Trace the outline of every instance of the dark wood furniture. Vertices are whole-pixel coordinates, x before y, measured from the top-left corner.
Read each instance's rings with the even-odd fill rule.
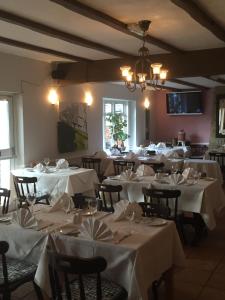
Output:
[[[49,200],[50,196],[49,194],[37,195],[37,187],[36,189],[37,178],[35,177],[27,177],[17,176],[13,176],[13,179],[17,197],[20,203],[20,206],[23,206],[24,204],[28,204],[27,201],[27,197],[29,197],[29,195],[34,196],[36,200],[35,199],[35,204],[37,204],[38,203],[50,205]]]
[[[119,175],[123,172],[129,168],[130,169],[134,170],[135,164],[135,162],[133,161],[125,160],[121,160],[115,159],[117,160],[113,160],[114,170],[115,175]]]
[[[219,165],[223,176],[223,180],[225,180],[225,153],[223,152],[209,152],[209,159],[212,160],[217,161]]]
[[[101,201],[100,210],[115,212],[114,211],[113,203],[116,202],[120,201],[120,193],[122,190],[122,186],[120,185],[115,185],[100,184],[96,184],[95,187],[97,198]]]
[[[9,248],[9,244],[5,241],[0,241],[0,254],[1,258],[0,271],[0,292],[3,300],[11,300],[11,293],[15,290],[20,286],[32,280],[38,299],[42,300],[43,299],[40,288],[34,283],[34,278],[37,267],[36,265],[27,262],[23,260],[19,260],[6,257],[6,254]]]
[[[162,171],[164,167],[164,163],[162,162],[157,162],[145,161],[141,161],[141,164],[147,165],[153,168],[153,169],[157,174],[157,172],[161,172]]]
[[[9,204],[10,194],[10,190],[4,188],[0,188],[0,202],[2,206],[2,213],[3,215],[8,213]]]
[[[85,258],[67,256],[49,252],[49,270],[53,299],[57,300],[65,299],[65,298],[62,298],[62,292],[66,293],[66,299],[75,299],[85,300],[91,299],[102,300],[106,299],[119,300],[123,300],[127,299],[127,293],[125,289],[115,283],[108,280],[102,277],[101,274],[106,268],[107,264],[106,260],[102,257]],[[75,279],[70,280],[72,275],[76,275]],[[64,278],[63,282],[58,278]],[[62,275],[59,277],[59,272]]]
[[[96,172],[100,182],[102,182],[103,179],[105,179],[102,173],[101,172],[101,160],[100,158],[88,157],[82,157],[82,167],[85,168],[90,169],[94,169]]]

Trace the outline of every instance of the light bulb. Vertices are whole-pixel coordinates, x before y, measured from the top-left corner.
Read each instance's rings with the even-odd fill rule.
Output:
[[[126,75],[126,80],[129,82],[133,81],[132,80],[133,72],[129,72],[127,76]]]
[[[167,69],[162,69],[160,73],[160,79],[162,80],[166,80],[167,79],[167,75],[168,71]]]
[[[156,75],[160,75],[160,70],[162,66],[162,64],[158,63],[153,63],[155,64],[151,64],[151,66],[153,70],[153,74]]]
[[[85,103],[89,106],[91,106],[93,102],[93,98],[91,93],[89,92],[85,92]]]
[[[121,72],[123,77],[127,77],[129,74],[129,72],[131,68],[130,66],[123,66],[121,67],[120,68]]]
[[[53,105],[58,105],[59,103],[59,96],[56,89],[55,88],[51,88],[49,91],[48,96],[48,101]]]
[[[145,82],[147,74],[145,73],[138,73],[137,75],[139,78],[139,82],[141,83]]]
[[[150,105],[150,102],[148,98],[146,97],[144,101],[144,107],[147,109],[149,109]]]

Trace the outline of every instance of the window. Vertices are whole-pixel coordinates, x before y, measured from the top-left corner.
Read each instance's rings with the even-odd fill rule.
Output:
[[[13,124],[13,117],[12,98],[8,96],[0,96],[0,187],[5,188],[10,188],[10,171],[12,162],[12,158],[14,153],[14,147]]]
[[[105,150],[109,150],[115,143],[110,128],[110,123],[107,119],[108,114],[112,113],[113,114],[118,113],[116,114],[121,114],[123,120],[127,122],[127,127],[123,128],[124,133],[128,134],[129,138],[125,140],[124,145],[127,151],[133,148],[136,143],[136,105],[135,101],[127,100],[120,100],[103,98],[103,149]]]

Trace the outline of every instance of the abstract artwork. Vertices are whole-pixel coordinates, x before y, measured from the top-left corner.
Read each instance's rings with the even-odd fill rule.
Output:
[[[59,113],[58,132],[58,149],[60,153],[72,152],[82,150],[88,149],[88,144],[87,121],[87,114],[86,110],[87,106],[83,103],[72,103],[66,107]]]

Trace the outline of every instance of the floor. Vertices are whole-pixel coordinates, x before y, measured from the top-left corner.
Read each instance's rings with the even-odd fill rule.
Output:
[[[199,245],[195,247],[184,247],[187,259],[187,266],[185,269],[176,271],[174,277],[174,296],[173,300],[225,300],[225,209],[218,220],[217,228],[213,231],[209,233],[208,237],[201,241]],[[20,288],[15,292],[13,294],[12,300],[24,299],[25,300],[30,300],[37,299],[33,291],[33,287],[30,283]],[[162,287],[159,300],[167,300]]]

